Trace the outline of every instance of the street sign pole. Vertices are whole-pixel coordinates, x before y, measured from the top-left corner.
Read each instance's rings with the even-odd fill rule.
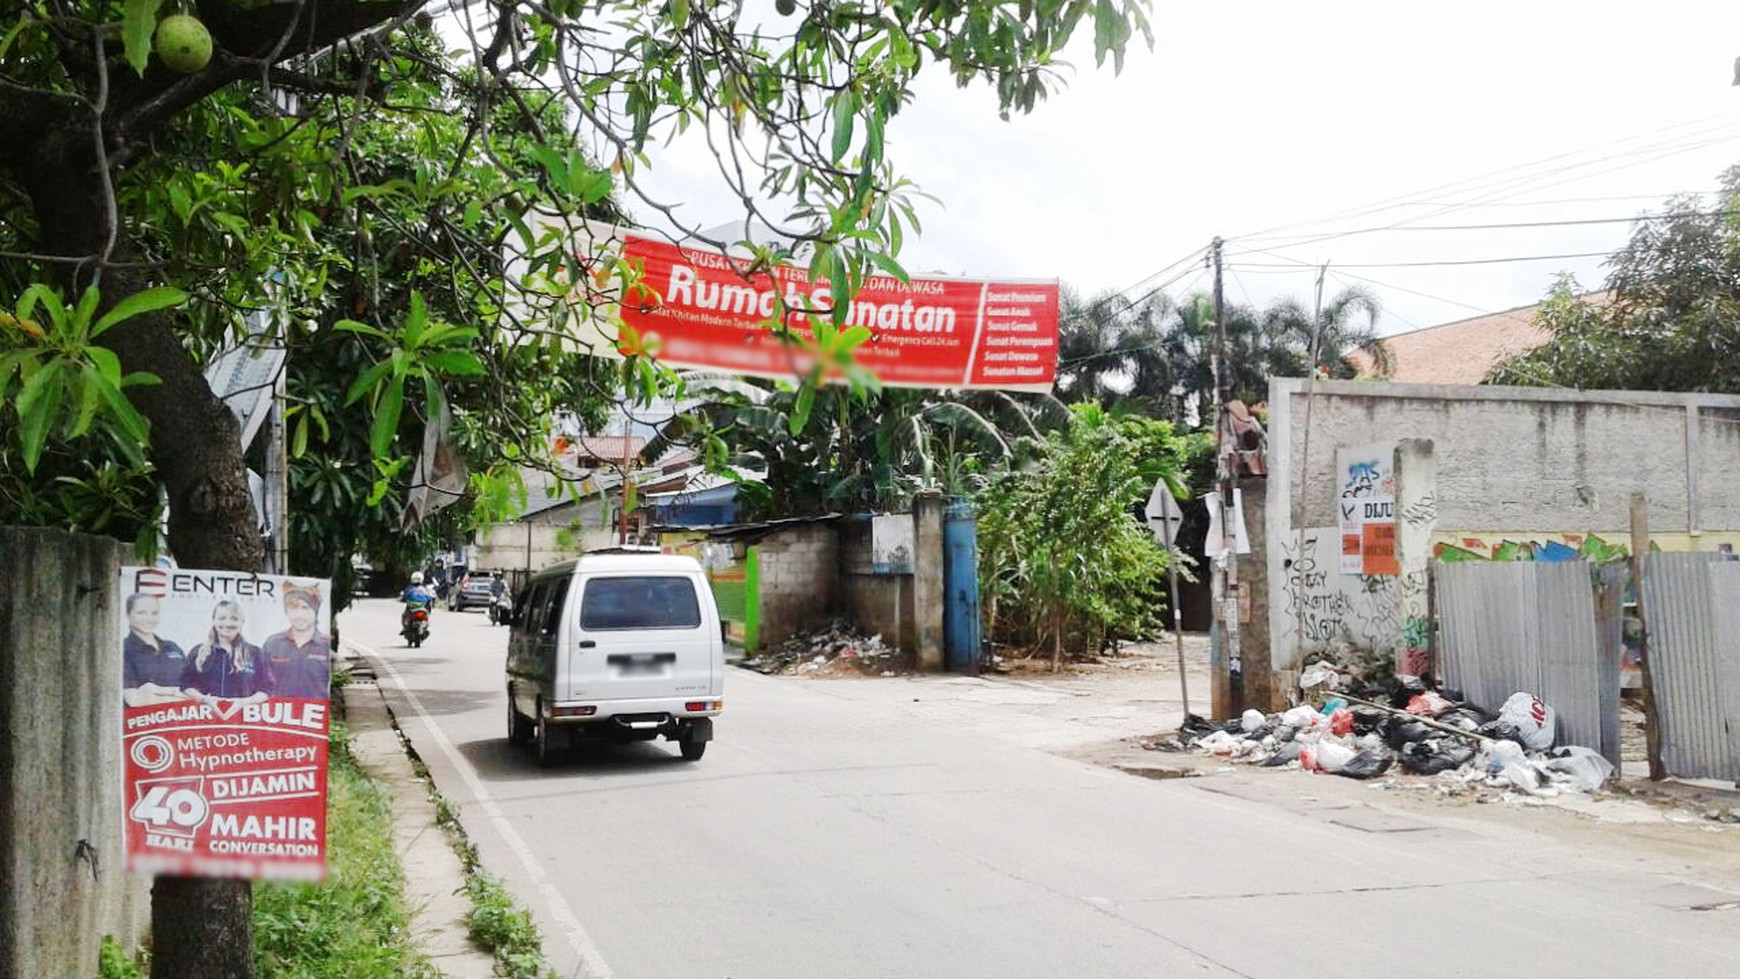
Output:
[[[1170,598],[1183,709],[1186,715],[1190,714],[1188,686],[1183,647],[1181,599],[1178,572],[1178,555],[1175,545],[1177,531],[1182,522],[1182,512],[1163,478],[1157,482],[1151,495],[1145,514],[1166,548],[1170,581]]]

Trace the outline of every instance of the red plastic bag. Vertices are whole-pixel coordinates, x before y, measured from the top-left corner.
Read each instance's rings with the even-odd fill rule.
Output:
[[[1353,731],[1354,715],[1350,708],[1342,707],[1335,710],[1331,713],[1329,719],[1331,733],[1338,736],[1348,735]]]
[[[1441,716],[1453,709],[1455,705],[1434,691],[1428,691],[1411,697],[1406,708],[1407,712],[1419,716],[1434,718]]]

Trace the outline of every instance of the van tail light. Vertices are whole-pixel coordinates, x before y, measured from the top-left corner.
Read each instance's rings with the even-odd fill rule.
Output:
[[[595,715],[597,706],[587,705],[585,706],[577,706],[555,707],[551,710],[551,717],[581,717]]]
[[[693,701],[687,702],[685,706],[687,711],[692,712],[698,712],[710,710],[715,711],[721,711],[723,708],[723,700],[714,700],[712,701]]]

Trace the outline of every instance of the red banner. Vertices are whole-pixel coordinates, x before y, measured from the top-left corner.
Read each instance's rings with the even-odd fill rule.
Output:
[[[869,328],[872,337],[853,351],[854,360],[892,386],[1050,391],[1055,378],[1058,343],[1058,285],[1054,282],[994,282],[986,280],[914,277],[905,282],[888,275],[873,275],[852,300],[844,323]],[[783,265],[745,279],[724,254],[628,235],[622,255],[643,267],[641,302],[624,301],[621,320],[636,330],[653,355],[669,365],[786,378],[810,368],[799,348],[782,342],[767,326],[781,297],[788,309],[832,309],[835,303],[827,280],[811,280],[803,269]],[[806,315],[792,313],[793,331],[813,337]]]
[[[329,582],[229,572],[124,567],[121,574],[124,680],[124,822],[128,870],[133,873],[319,880],[325,875],[330,669],[330,615],[321,613]]]

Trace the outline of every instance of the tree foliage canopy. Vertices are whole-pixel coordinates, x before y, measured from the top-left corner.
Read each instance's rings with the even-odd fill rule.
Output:
[[[1212,298],[1197,292],[1176,302],[1161,292],[1133,302],[1121,293],[1107,293],[1088,300],[1066,289],[1062,301],[1058,385],[1059,396],[1069,402],[1091,401],[1142,409],[1180,425],[1190,424],[1214,399],[1212,360],[1216,341]],[[1270,376],[1306,376],[1316,368],[1333,377],[1355,377],[1359,372],[1354,355],[1363,354],[1374,374],[1383,375],[1391,370],[1390,354],[1374,330],[1381,304],[1370,291],[1352,286],[1329,298],[1316,312],[1295,301],[1283,299],[1261,310],[1243,304],[1225,303],[1227,358],[1232,397],[1252,405],[1265,400]]]
[[[201,376],[201,365],[269,309],[268,336],[288,349],[294,443],[317,461],[292,477],[305,503],[354,525],[390,529],[422,423],[451,404],[462,439],[487,460],[535,449],[549,407],[595,412],[618,384],[682,387],[667,373],[584,363],[556,320],[510,302],[516,277],[531,272],[587,288],[564,233],[535,234],[523,219],[534,209],[566,219],[596,216],[614,200],[682,226],[685,211],[644,191],[654,143],[688,131],[709,142],[723,183],[748,212],[798,244],[755,249],[751,265],[794,255],[849,294],[871,267],[894,271],[902,240],[915,229],[912,194],[886,154],[885,125],[910,99],[916,73],[930,66],[991,85],[1004,112],[1030,110],[1047,92],[1054,61],[1078,26],[1092,24],[1096,59],[1120,62],[1128,40],[1149,34],[1142,0],[975,0],[781,1],[772,16],[728,0],[492,0],[435,5],[454,19],[437,27],[422,13],[429,0],[187,0],[213,41],[209,60],[148,54],[162,0],[27,0],[7,6],[0,32],[0,377],[0,490],[5,517],[118,533],[149,524],[166,501],[170,550],[186,566],[258,570],[262,558],[235,421]],[[247,975],[246,884],[176,878],[154,890],[157,974],[189,977]],[[349,554],[342,538],[301,557],[322,574]],[[143,309],[142,294],[176,301]],[[450,37],[468,49],[449,58]]]
[[[1663,216],[1641,219],[1627,244],[1610,258],[1606,295],[1586,296],[1572,277],[1561,277],[1552,287],[1536,318],[1552,334],[1545,345],[1495,368],[1487,380],[1495,383],[1603,389],[1740,392],[1740,166],[1724,173],[1715,208],[1692,196],[1668,201]]]

